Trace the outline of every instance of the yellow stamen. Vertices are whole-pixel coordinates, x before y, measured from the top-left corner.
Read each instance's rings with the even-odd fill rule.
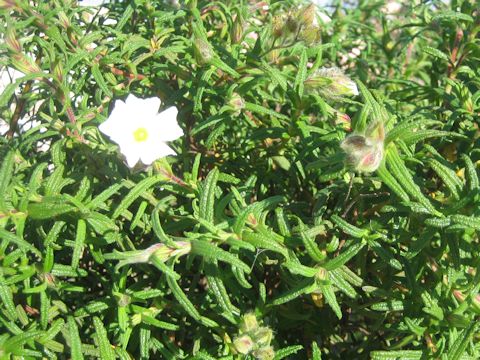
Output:
[[[148,132],[145,128],[141,127],[141,128],[136,129],[133,134],[133,136],[136,142],[143,142],[147,140],[148,138]]]

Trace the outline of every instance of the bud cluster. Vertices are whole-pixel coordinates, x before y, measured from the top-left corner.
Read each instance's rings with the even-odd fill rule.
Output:
[[[280,39],[283,43],[287,42],[293,38],[293,42],[302,41],[308,45],[312,45],[320,41],[321,33],[321,27],[320,23],[324,24],[329,22],[330,18],[326,15],[318,11],[316,5],[312,4],[296,9],[290,11],[284,17],[278,16],[273,18],[271,30],[274,39]]]
[[[233,344],[236,351],[241,354],[246,355],[250,354],[259,360],[270,360],[274,358],[275,354],[273,348],[270,344],[273,337],[273,331],[269,328],[264,326],[260,326],[254,314],[252,313],[248,313],[243,316],[239,329],[239,335],[234,339]]]

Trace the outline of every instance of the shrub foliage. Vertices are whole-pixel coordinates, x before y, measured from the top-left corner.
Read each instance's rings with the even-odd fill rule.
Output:
[[[157,0],[113,1],[100,8],[87,8],[68,0],[41,1],[1,0],[0,65],[22,73],[0,94],[0,115],[8,127],[0,142],[0,358],[207,359],[476,359],[480,357],[478,316],[480,312],[479,275],[480,186],[477,172],[479,109],[479,13],[476,1],[404,1],[394,15],[382,1],[361,1],[353,6],[332,5],[332,20],[309,25],[316,9],[294,0],[264,2],[192,0],[180,3]],[[108,116],[115,100],[130,95],[161,98],[163,107],[176,106],[185,136],[172,144],[178,155],[157,161],[152,168],[129,170],[114,145],[97,128]],[[385,127],[383,163],[372,173],[357,173],[347,166],[340,144],[351,130],[360,135],[375,121]],[[320,69],[336,66],[357,83],[361,95],[350,97],[335,92],[335,82],[310,81]]]

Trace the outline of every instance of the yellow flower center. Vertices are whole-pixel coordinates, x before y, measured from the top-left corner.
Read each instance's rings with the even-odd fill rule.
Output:
[[[137,142],[143,142],[147,140],[148,138],[148,132],[145,128],[141,127],[137,129],[136,129],[133,134],[134,140]]]

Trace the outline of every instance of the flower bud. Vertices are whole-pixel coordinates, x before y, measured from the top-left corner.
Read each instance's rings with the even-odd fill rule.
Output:
[[[236,350],[237,351],[242,354],[246,355],[251,352],[254,346],[254,343],[250,336],[246,335],[242,335],[242,336],[236,338],[233,342],[233,344]]]
[[[254,313],[248,313],[243,316],[242,321],[240,327],[241,332],[245,333],[246,332],[255,331],[258,327],[258,322]]]
[[[321,33],[319,28],[315,26],[311,25],[309,26],[305,26],[300,33],[300,37],[306,44],[307,45],[312,45],[320,41],[321,37]]]
[[[32,73],[41,72],[41,70],[38,65],[29,58],[27,57],[22,53],[18,53],[13,55],[13,64],[16,69],[21,72],[25,74],[30,74]]]
[[[316,274],[315,275],[315,279],[322,282],[326,281],[328,278],[328,272],[325,268],[321,267],[319,267]]]
[[[272,21],[272,34],[274,38],[278,38],[282,36],[284,31],[285,26],[286,26],[285,22],[282,17],[277,15],[277,16],[274,17]]]
[[[5,37],[5,42],[7,46],[12,52],[16,53],[20,53],[22,50],[22,48],[19,42],[15,32],[13,28],[9,27],[8,26]]]
[[[0,0],[0,9],[12,9],[18,7],[15,0]]]
[[[61,83],[62,82],[64,77],[63,76],[63,67],[61,63],[59,61],[55,66],[53,70],[54,77],[55,77],[57,81]]]
[[[307,90],[320,92],[324,96],[332,98],[336,98],[344,96],[355,96],[359,94],[358,89],[355,82],[348,77],[337,67],[333,67],[331,68],[322,68],[318,70],[313,74],[309,76],[305,82],[305,89]]]
[[[365,135],[353,134],[344,139],[340,145],[347,155],[347,163],[354,169],[359,172],[368,173],[375,171],[381,164],[384,154],[384,130],[382,122],[373,122],[367,129]]]
[[[245,102],[243,98],[237,93],[234,92],[231,97],[228,103],[228,104],[233,110],[233,114],[236,116],[240,115],[241,112],[245,106]]]
[[[71,26],[70,21],[68,17],[64,11],[60,11],[58,14],[60,25],[65,29],[67,29]]]
[[[316,17],[316,7],[313,3],[309,5],[308,5],[299,11],[299,16],[302,22],[302,25],[309,27],[314,24],[314,21]]]
[[[196,38],[193,43],[194,55],[196,60],[199,65],[203,65],[208,63],[212,60],[214,55],[210,45],[206,40],[200,38]]]
[[[116,267],[117,269],[128,264],[153,262],[157,261],[164,262],[170,258],[187,254],[191,251],[191,243],[182,241],[175,242],[176,248],[160,243],[155,244],[143,250],[121,252],[115,251],[112,255],[108,257],[120,260]]]
[[[293,13],[289,15],[286,22],[286,26],[288,30],[292,33],[296,33],[298,30],[300,26],[300,24],[297,18],[296,14]]]
[[[241,42],[243,38],[245,25],[245,21],[240,11],[239,10],[236,17],[232,27],[231,34],[232,43],[237,44]]]
[[[350,135],[341,143],[341,147],[347,155],[347,163],[357,171],[367,173],[375,171],[379,166],[383,157],[383,144],[375,143],[372,142],[363,136],[359,135]]]
[[[275,357],[275,353],[273,349],[273,347],[269,346],[268,347],[264,347],[257,350],[253,352],[253,355],[259,360],[271,360]]]
[[[461,291],[457,290],[453,290],[453,294],[456,299],[461,303],[463,303],[465,301],[466,297]]]
[[[254,341],[255,339],[255,344],[259,346],[269,346],[271,342],[273,335],[273,333],[271,329],[267,327],[260,327],[253,335]]]
[[[351,131],[351,119],[348,115],[343,113],[337,112],[336,114],[335,123],[337,125],[341,125],[345,131]]]
[[[151,257],[155,257],[163,262],[173,257],[180,256],[188,254],[191,250],[191,242],[177,241],[176,244],[179,247],[176,249],[171,247],[165,246],[159,247],[154,251],[149,259],[149,261]]]
[[[476,294],[472,299],[472,303],[473,309],[475,313],[480,314],[480,294]]]
[[[117,302],[118,306],[123,307],[128,306],[131,302],[131,296],[130,296],[127,294],[118,294],[117,298]]]

